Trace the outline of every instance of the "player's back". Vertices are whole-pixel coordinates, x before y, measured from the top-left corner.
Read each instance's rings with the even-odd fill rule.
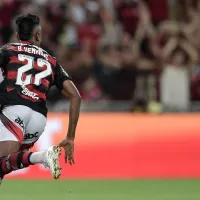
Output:
[[[25,105],[45,115],[47,111],[45,106],[47,94],[51,86],[55,83],[56,74],[60,69],[62,72],[61,66],[57,63],[56,59],[49,55],[46,51],[39,47],[27,42],[21,43],[13,43],[7,44],[2,47],[0,51],[2,58],[1,67],[3,74],[4,79],[0,85],[1,91],[7,98],[5,105]]]

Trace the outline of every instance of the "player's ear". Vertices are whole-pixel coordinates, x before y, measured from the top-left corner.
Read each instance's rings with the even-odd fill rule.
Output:
[[[35,38],[38,43],[40,40],[40,34],[39,30],[36,34],[36,38]]]

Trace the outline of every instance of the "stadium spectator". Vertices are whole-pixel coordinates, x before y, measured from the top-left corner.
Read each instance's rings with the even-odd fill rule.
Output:
[[[147,110],[148,104],[152,101],[158,101],[160,97],[159,82],[159,76],[171,63],[183,58],[183,65],[191,77],[192,85],[190,93],[192,99],[196,100],[200,99],[199,84],[200,80],[198,71],[199,65],[199,61],[196,54],[200,53],[200,24],[199,20],[200,14],[199,0],[186,1],[188,0],[175,1],[173,5],[179,8],[178,12],[173,12],[172,2],[165,0],[158,1],[154,0],[64,0],[29,0],[25,1],[21,0],[0,0],[0,44],[10,41],[14,41],[15,32],[12,28],[12,21],[21,13],[31,12],[40,15],[42,25],[44,30],[43,42],[42,46],[58,58],[61,63],[72,77],[78,88],[82,93],[83,99],[91,101],[100,99],[123,100],[132,100],[134,105],[138,103],[144,105],[142,110]],[[178,36],[182,37],[181,41],[184,41],[184,47],[177,47],[174,51],[177,53],[163,62],[163,50],[172,39]],[[53,104],[61,98],[54,89],[49,93]],[[174,21],[169,17],[174,16]],[[187,59],[190,63],[184,63]]]

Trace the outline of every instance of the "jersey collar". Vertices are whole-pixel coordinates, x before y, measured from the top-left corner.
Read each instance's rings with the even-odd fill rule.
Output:
[[[32,43],[33,42],[25,41],[21,41],[19,42],[23,44],[27,44],[36,45]]]

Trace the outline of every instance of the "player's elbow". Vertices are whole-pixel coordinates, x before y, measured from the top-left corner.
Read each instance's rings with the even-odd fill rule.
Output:
[[[73,93],[69,98],[69,99],[71,103],[72,107],[78,109],[76,108],[80,108],[81,102],[81,97],[78,91],[77,93]]]
[[[81,96],[79,92],[78,93],[78,89],[76,92],[71,95],[71,99],[75,99],[76,101],[81,102]]]
[[[81,96],[79,92],[77,91],[79,90],[74,90],[70,92],[68,90],[67,94],[66,92],[64,92],[64,96],[66,97],[71,101],[81,102]]]
[[[68,97],[69,95],[69,99],[73,100],[71,99],[81,102],[81,96],[77,88],[75,86],[72,91],[71,89],[71,92],[67,93],[69,94]]]
[[[65,81],[64,83],[64,87],[62,91],[62,93],[63,95],[71,100],[75,100],[76,101],[81,102],[81,96],[78,90],[75,85],[74,85],[72,81]]]

